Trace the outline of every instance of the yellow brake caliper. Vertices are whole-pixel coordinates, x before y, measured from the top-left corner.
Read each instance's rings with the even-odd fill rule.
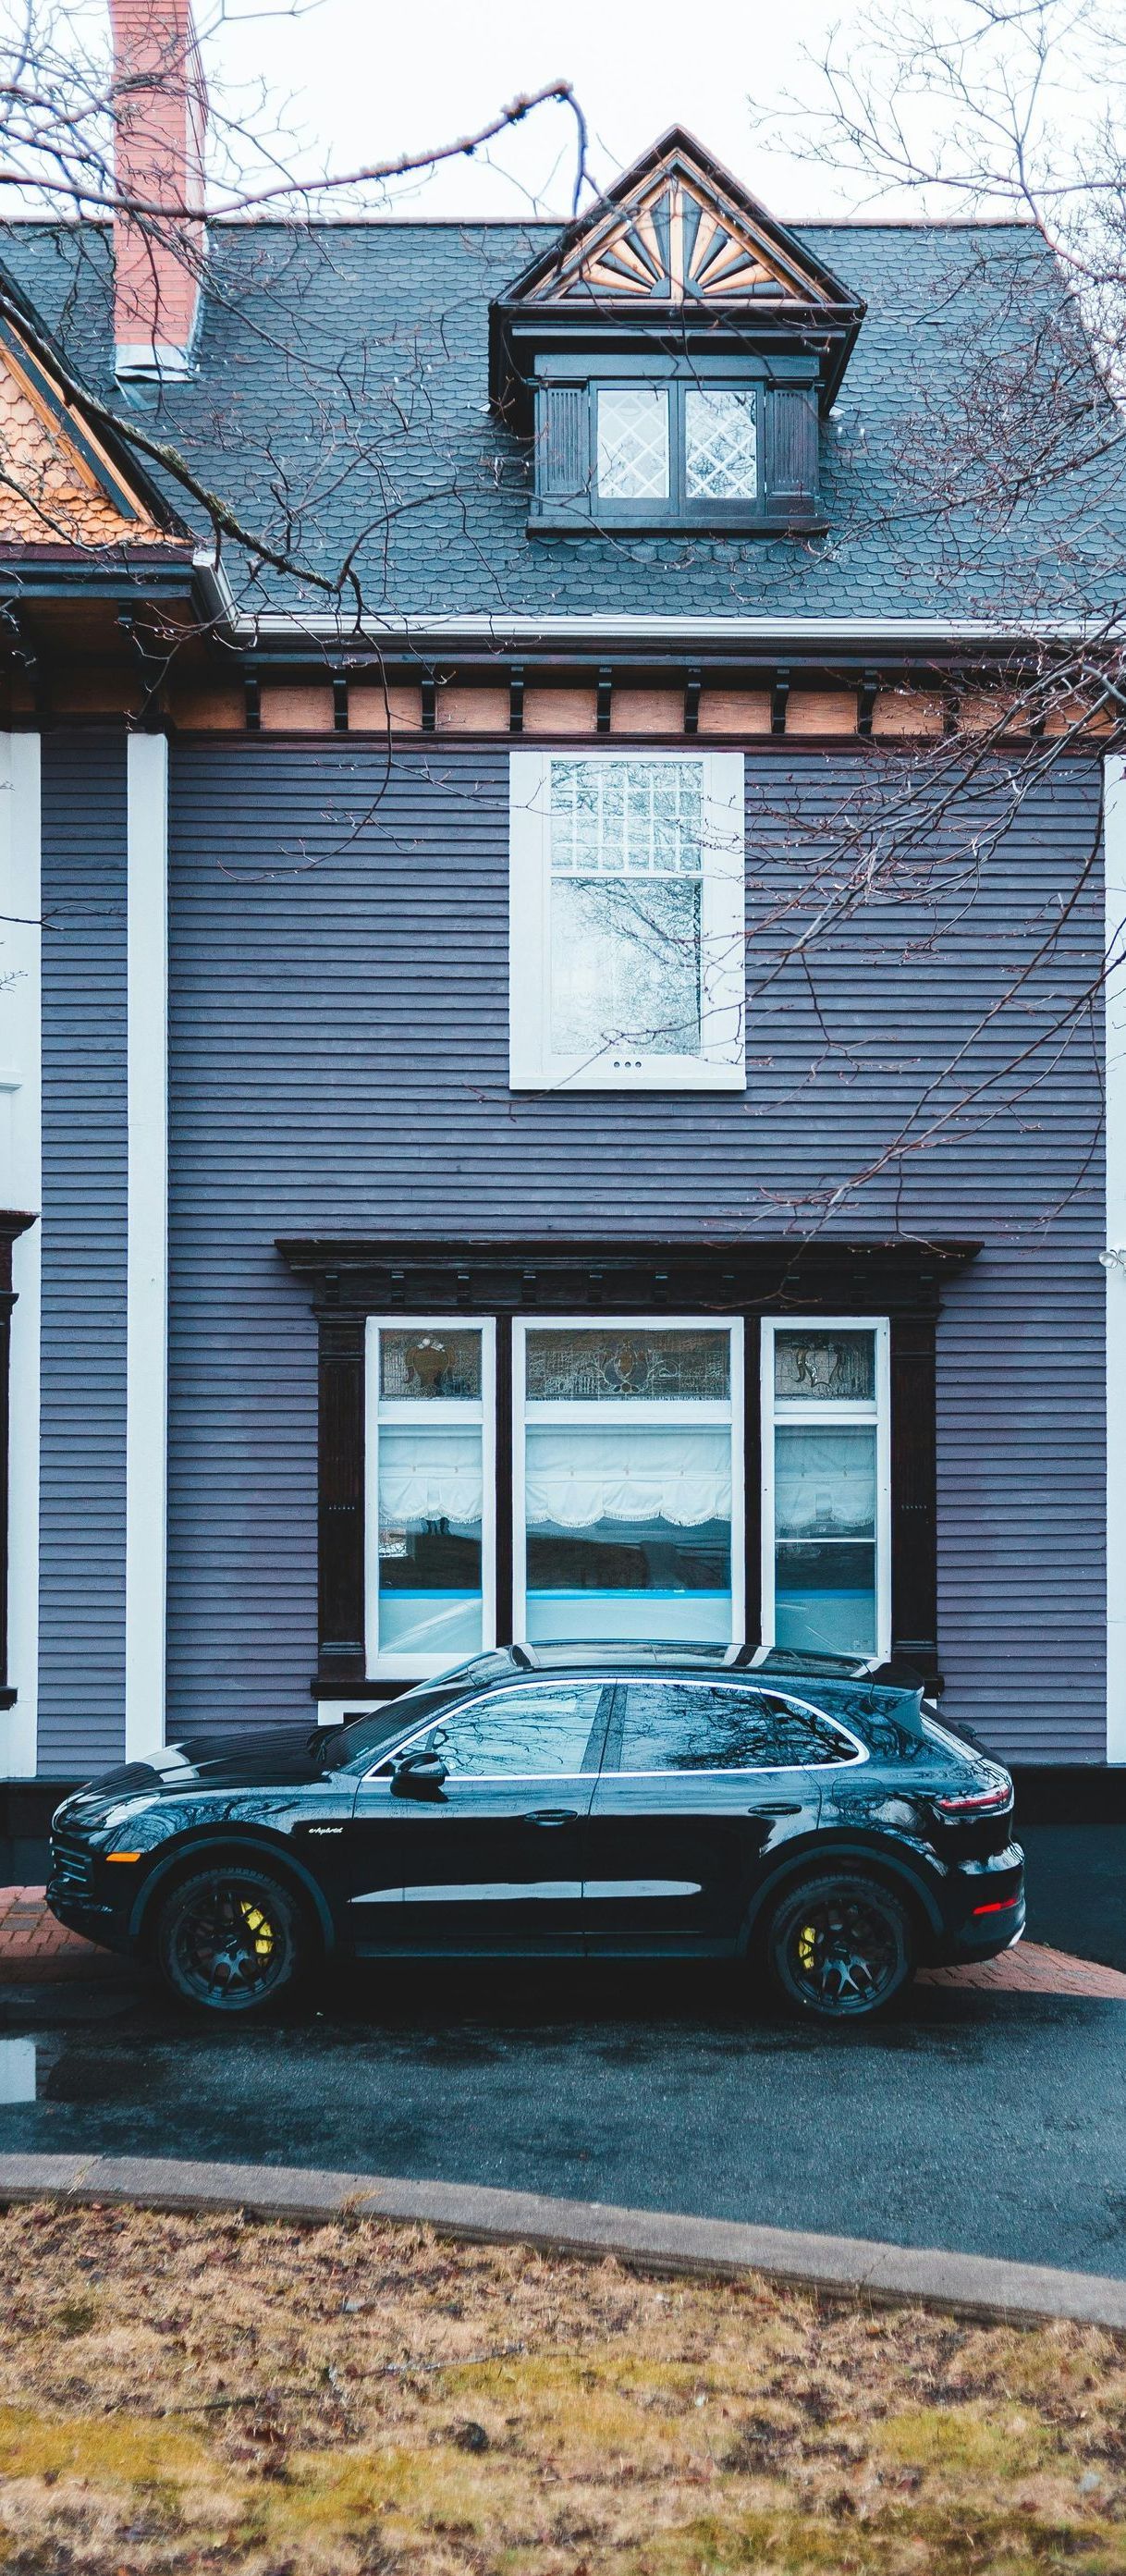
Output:
[[[252,1939],[256,1956],[261,1959],[269,1958],[274,1946],[274,1937],[271,1925],[258,1906],[248,1900],[240,1900],[240,1908],[246,1928]]]
[[[816,1964],[816,1934],[814,1926],[807,1924],[801,1928],[798,1935],[797,1952],[800,1966],[805,1970],[811,1970]]]

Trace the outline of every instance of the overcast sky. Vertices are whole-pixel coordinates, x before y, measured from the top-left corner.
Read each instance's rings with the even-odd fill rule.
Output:
[[[751,107],[776,112],[786,91],[810,79],[800,57],[831,25],[856,23],[858,0],[712,0],[697,11],[676,0],[474,0],[322,0],[287,15],[264,11],[260,0],[197,0],[209,72],[245,91],[264,75],[275,98],[289,97],[311,161],[328,155],[336,171],[452,139],[484,123],[502,104],[559,76],[571,80],[588,118],[593,175],[603,185],[674,121],[684,123],[783,217],[822,216],[850,210],[856,190],[796,158],[783,115],[773,114],[767,132],[752,132]],[[434,217],[568,215],[574,175],[574,125],[565,110],[548,106],[478,160],[456,162],[396,196],[403,212]]]

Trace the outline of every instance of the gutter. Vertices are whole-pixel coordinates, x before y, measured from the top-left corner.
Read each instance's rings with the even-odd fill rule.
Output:
[[[334,612],[272,612],[250,615],[236,613],[227,582],[208,560],[224,589],[236,641],[247,646],[274,640],[316,639],[339,642],[490,642],[522,645],[608,641],[637,644],[708,642],[780,648],[784,645],[907,646],[914,650],[956,645],[998,649],[1111,640],[1119,635],[1118,619],[1032,619],[1019,626],[967,619],[891,618],[870,619],[641,614],[616,616],[588,613],[539,616],[512,614],[344,616]]]

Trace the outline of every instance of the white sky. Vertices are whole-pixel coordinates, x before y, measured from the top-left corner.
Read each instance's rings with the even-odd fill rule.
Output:
[[[715,0],[696,11],[677,0],[573,0],[551,8],[539,0],[354,0],[323,0],[282,15],[261,0],[196,0],[208,74],[248,99],[256,82],[266,80],[273,100],[290,100],[291,129],[303,139],[302,164],[317,167],[327,158],[336,172],[455,138],[483,123],[504,103],[559,76],[571,80],[587,115],[593,176],[604,185],[671,123],[683,122],[786,220],[849,211],[856,189],[794,158],[782,118],[752,134],[751,107],[777,111],[786,90],[803,82],[802,54],[831,26],[857,20],[857,0]],[[552,105],[472,162],[461,160],[395,194],[402,212],[431,217],[569,215],[575,156],[574,120]]]

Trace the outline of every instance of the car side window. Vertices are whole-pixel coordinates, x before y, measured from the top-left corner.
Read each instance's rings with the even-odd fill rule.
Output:
[[[525,1777],[578,1774],[592,1765],[586,1760],[589,1745],[597,1755],[597,1739],[592,1736],[604,1692],[602,1682],[567,1684],[531,1684],[493,1693],[464,1707],[455,1707],[431,1730],[427,1741],[433,1741],[450,1776]]]
[[[644,1682],[625,1687],[619,1768],[622,1773],[757,1769],[854,1759],[853,1746],[829,1724],[775,1700],[774,1695],[738,1685]]]

